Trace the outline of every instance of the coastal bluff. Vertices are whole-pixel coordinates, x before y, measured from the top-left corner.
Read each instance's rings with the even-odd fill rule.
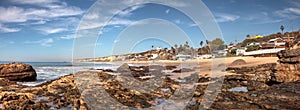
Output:
[[[36,81],[37,74],[36,73],[36,72],[31,65],[27,64],[17,63],[13,62],[15,63],[4,64],[0,64],[0,78],[4,78],[9,80],[12,81]]]

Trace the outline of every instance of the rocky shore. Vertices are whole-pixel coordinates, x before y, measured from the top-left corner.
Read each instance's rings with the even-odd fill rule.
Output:
[[[278,63],[272,63],[253,66],[241,66],[248,61],[236,61],[226,69],[227,74],[224,76],[224,80],[220,81],[218,77],[211,77],[205,73],[199,73],[198,67],[190,68],[179,68],[179,65],[171,65],[161,66],[157,65],[145,66],[131,66],[124,64],[116,70],[83,71],[72,75],[68,75],[35,87],[28,87],[19,85],[13,80],[6,78],[0,78],[0,109],[71,109],[75,110],[94,109],[128,109],[137,108],[160,109],[180,109],[195,110],[199,108],[218,109],[299,109],[300,95],[299,69],[298,68],[300,61],[297,60],[298,50],[291,50],[278,53]],[[207,100],[205,95],[209,96],[218,91],[206,91],[207,87],[214,88],[208,84],[216,84],[221,83],[221,88],[211,106],[202,105],[202,102]],[[174,75],[188,73],[191,75],[184,77],[176,78],[170,77]],[[112,73],[122,73],[118,75],[110,74]],[[195,89],[185,88],[191,86]]]

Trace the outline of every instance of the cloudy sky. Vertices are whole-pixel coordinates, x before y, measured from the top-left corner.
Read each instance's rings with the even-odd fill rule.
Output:
[[[81,22],[83,17],[87,19],[103,18],[107,16],[95,15],[86,15],[90,7],[97,1],[93,0],[0,0],[0,61],[70,61],[72,57],[73,44],[73,40],[78,29],[89,29],[98,27],[104,24],[92,23],[88,25],[77,28]],[[226,43],[243,40],[247,34],[254,35],[266,35],[279,32],[280,25],[285,25],[287,31],[291,31],[291,23],[295,24],[295,30],[299,29],[300,19],[300,0],[203,0],[214,16],[216,21],[219,25]],[[173,8],[167,6],[155,4],[147,4],[130,7],[125,9],[114,16],[108,26],[103,29],[102,35],[96,43],[95,56],[106,56],[112,54],[112,48],[114,43],[121,42],[117,38],[118,34],[122,32],[127,26],[139,20],[150,18],[164,19],[180,27],[190,38],[195,47],[199,47],[199,40],[205,40],[201,32],[197,31],[195,23],[191,21],[188,17],[181,12]],[[156,47],[169,47],[168,43],[153,39],[148,41],[143,41],[134,48],[133,51],[141,51],[149,49],[154,43]],[[189,5],[182,2],[173,4],[182,7],[189,7]],[[115,13],[115,10],[104,10],[108,13]],[[85,48],[90,48],[87,44]]]

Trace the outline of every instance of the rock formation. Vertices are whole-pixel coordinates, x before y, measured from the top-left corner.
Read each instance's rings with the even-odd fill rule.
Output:
[[[299,81],[300,79],[300,48],[296,49],[288,50],[286,50],[279,52],[277,55],[279,59],[278,62],[279,62],[276,67],[275,70],[277,71],[274,73],[276,80],[276,81],[281,82],[290,82]]]
[[[0,78],[4,78],[8,79],[12,81],[35,81],[37,76],[36,72],[35,71],[32,67],[33,66],[27,65],[29,64],[14,63],[10,63],[8,64],[0,64]]]
[[[234,61],[229,65],[232,66],[240,66],[246,64],[246,61],[242,59],[238,59]]]

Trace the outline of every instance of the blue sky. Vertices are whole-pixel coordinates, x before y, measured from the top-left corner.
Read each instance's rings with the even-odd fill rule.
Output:
[[[92,18],[101,17],[105,17],[100,15],[86,15],[90,8],[95,2],[95,0],[0,0],[0,61],[70,61],[72,57],[73,43],[77,28],[80,23],[83,16]],[[240,41],[244,39],[247,34],[254,35],[266,35],[279,32],[280,25],[285,25],[287,31],[291,31],[291,24],[295,23],[295,30],[300,29],[299,25],[300,9],[300,0],[203,0],[214,16],[222,32],[224,39],[227,43],[237,40]],[[112,45],[121,41],[117,38],[123,30],[133,23],[137,21],[149,18],[155,18],[164,20],[174,24],[183,30],[191,40],[190,44],[199,47],[199,41],[205,39],[200,30],[196,27],[194,22],[183,13],[171,7],[155,4],[147,4],[137,6],[129,7],[118,13],[111,19],[110,25],[105,26],[104,30],[96,43],[95,56],[106,56],[111,54],[115,54]],[[156,47],[167,47],[171,45],[158,39],[149,39],[138,43],[132,48],[131,52],[136,52],[150,49],[152,44]],[[185,2],[179,2],[175,4],[184,7],[189,7]],[[84,28],[92,28],[100,25],[94,24]],[[174,31],[174,36],[181,33]],[[186,41],[176,40],[182,44]],[[114,10],[105,10],[108,12],[114,12]],[[89,48],[88,44],[85,48]]]

